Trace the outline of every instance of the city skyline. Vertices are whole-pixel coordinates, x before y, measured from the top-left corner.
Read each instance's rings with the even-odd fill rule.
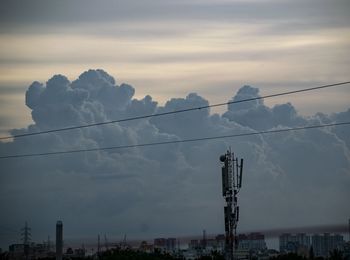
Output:
[[[64,257],[74,256],[83,258],[94,254],[101,258],[107,252],[112,252],[115,250],[129,250],[140,251],[150,254],[158,252],[169,253],[174,256],[178,255],[189,256],[194,254],[199,256],[219,252],[224,255],[225,247],[225,234],[207,234],[204,229],[202,236],[182,237],[159,237],[151,239],[133,240],[128,240],[125,233],[124,238],[119,241],[113,241],[105,233],[104,236],[97,234],[97,243],[86,243],[86,241],[73,242],[65,239],[63,232],[63,225],[62,221],[57,221],[56,226],[56,243],[51,241],[49,236],[43,243],[38,243],[30,239],[31,235],[31,228],[26,222],[23,230],[28,230],[23,235],[23,243],[16,243],[9,246],[9,254],[10,259],[17,259],[24,254],[26,258],[39,257],[52,257],[56,255],[56,259],[60,259]],[[289,230],[289,232],[279,233],[278,237],[279,241],[278,250],[266,245],[266,235],[259,232],[237,233],[238,243],[238,247],[233,251],[237,254],[246,255],[254,255],[263,257],[267,255],[273,256],[291,253],[310,258],[311,250],[315,256],[321,256],[326,257],[333,253],[334,250],[339,250],[346,255],[349,254],[348,250],[350,245],[350,241],[345,241],[343,236],[336,232],[329,232],[324,229],[322,233],[319,226],[318,230],[314,227],[310,229]],[[6,254],[6,250],[1,252],[2,254]]]
[[[269,249],[279,249],[278,240],[281,235],[288,234],[306,234],[311,235],[336,234],[344,236],[345,241],[350,241],[350,224],[346,225],[344,221],[344,224],[340,225],[318,226],[283,228],[267,230],[241,230],[237,233],[238,237],[248,234],[263,234]],[[18,232],[12,229],[12,235],[17,234],[17,239],[11,239],[1,246],[5,249],[11,244],[21,244],[25,240],[24,235],[23,230],[28,228],[30,230],[29,236],[32,237],[32,233],[34,238],[35,239],[30,239],[30,243],[37,243],[37,241],[43,241],[43,243],[51,243],[51,248],[56,244],[49,240],[55,237],[54,233],[48,233],[46,237],[39,237],[35,235],[35,230],[32,232],[30,226],[26,220],[24,228],[18,228]],[[111,246],[118,244],[127,242],[132,245],[137,245],[143,241],[153,241],[156,237],[128,237],[127,234],[120,234],[116,236],[109,236],[109,235],[116,232],[111,231],[104,234],[104,239],[106,240],[100,243],[105,247],[108,236],[108,243]],[[75,248],[80,246],[83,244],[87,247],[97,248],[98,246],[97,237],[104,233],[98,232],[99,233],[89,237],[81,237],[77,236],[73,237],[65,237],[64,242],[64,248],[72,247]],[[195,239],[199,240],[204,237],[198,231],[198,234],[192,234],[185,236],[176,236],[176,240],[181,241],[181,246],[189,244],[191,240]],[[220,235],[224,236],[224,232],[220,233],[208,233],[207,236],[210,239]],[[158,234],[160,237],[163,236],[171,237],[171,234],[166,234]],[[62,221],[57,221],[56,226],[56,234],[57,232],[57,226],[59,222],[63,225]]]

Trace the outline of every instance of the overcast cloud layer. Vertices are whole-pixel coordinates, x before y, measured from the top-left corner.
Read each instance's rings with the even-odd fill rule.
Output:
[[[209,233],[223,233],[223,200],[221,196],[221,176],[219,156],[231,147],[238,157],[245,158],[243,185],[240,195],[241,217],[238,230],[247,230],[345,223],[350,215],[348,204],[350,179],[350,146],[349,129],[345,126],[251,137],[119,150],[2,160],[0,166],[0,203],[3,209],[0,216],[1,230],[1,245],[18,241],[17,229],[27,220],[32,228],[33,239],[41,241],[49,235],[54,236],[54,225],[57,219],[63,220],[66,237],[93,237],[100,232],[119,239],[125,233],[130,237],[180,236],[200,233],[203,228]],[[321,123],[350,121],[350,110],[330,115],[319,113],[311,117],[301,116],[291,102],[268,107],[261,100],[229,106],[222,115],[210,113],[209,109],[130,122],[22,138],[15,138],[12,142],[0,143],[0,155],[102,147],[155,142],[240,133]],[[209,103],[205,98],[195,93],[169,99],[161,107],[149,94],[143,98],[134,98],[135,89],[130,85],[117,83],[113,77],[102,70],[88,70],[72,81],[61,75],[54,76],[45,83],[33,82],[26,92],[26,104],[31,111],[33,123],[25,128],[12,130],[12,135],[76,125],[86,124],[114,119],[205,105]],[[233,100],[259,96],[259,88],[244,85],[228,99]]]

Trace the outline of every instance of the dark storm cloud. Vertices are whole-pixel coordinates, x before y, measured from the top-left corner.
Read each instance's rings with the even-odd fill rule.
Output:
[[[211,233],[222,232],[222,206],[219,155],[231,146],[237,156],[245,158],[244,187],[241,192],[241,229],[261,229],[335,223],[342,223],[350,213],[346,205],[349,192],[350,177],[349,138],[346,127],[329,128],[228,140],[117,150],[1,161],[0,202],[7,210],[0,215],[0,222],[9,227],[21,226],[25,219],[29,221],[38,240],[46,237],[57,219],[62,219],[67,226],[66,236],[92,236],[101,231],[118,236],[127,232],[130,236],[184,235],[196,233],[205,228]],[[288,103],[268,107],[262,100],[229,107],[222,117],[217,114],[211,115],[209,109],[155,118],[25,138],[16,138],[10,143],[0,143],[0,155],[88,148],[176,140],[187,138],[250,132],[261,129],[272,129],[335,121],[350,121],[350,110],[332,115],[320,114],[308,118],[300,116],[292,104]],[[84,124],[191,107],[207,105],[208,101],[194,92],[183,98],[172,98],[161,107],[149,96],[139,99],[132,98],[136,89],[126,84],[117,84],[115,79],[102,70],[88,70],[72,81],[61,75],[54,76],[44,84],[35,81],[27,90],[26,103],[32,111],[34,123],[26,128],[13,130],[13,134],[18,134],[66,126]],[[233,96],[232,100],[259,96],[259,88],[244,86]],[[4,237],[0,243],[6,244],[10,238]]]

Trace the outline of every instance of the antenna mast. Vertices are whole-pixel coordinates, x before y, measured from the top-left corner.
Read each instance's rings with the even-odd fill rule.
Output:
[[[239,208],[238,203],[237,196],[240,190],[242,183],[243,159],[240,159],[240,164],[237,158],[234,157],[234,153],[229,150],[225,154],[220,156],[220,161],[223,163],[222,168],[222,194],[225,200],[226,204],[224,207],[225,231],[225,259],[230,260],[234,259],[234,250],[237,250],[238,246],[237,234],[236,232],[239,219]]]

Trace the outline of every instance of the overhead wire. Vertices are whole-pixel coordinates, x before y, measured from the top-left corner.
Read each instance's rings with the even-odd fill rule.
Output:
[[[332,123],[319,125],[301,126],[303,127],[287,128],[277,129],[261,131],[246,133],[232,134],[228,135],[212,136],[208,137],[196,138],[177,140],[147,143],[116,146],[106,147],[102,147],[83,149],[73,150],[57,151],[49,152],[35,153],[7,155],[0,156],[0,159],[7,159],[16,158],[31,157],[42,156],[57,155],[78,153],[85,152],[112,150],[125,149],[141,147],[147,147],[152,146],[174,144],[192,142],[213,140],[217,139],[234,138],[247,136],[251,136],[264,134],[279,133],[291,131],[307,130],[312,129],[327,127],[336,126],[343,126],[350,125],[350,122],[340,122],[336,123]]]
[[[66,127],[54,129],[22,134],[0,137],[0,140],[25,137],[51,133],[85,128],[110,124],[130,121],[143,119],[174,114],[181,113],[198,110],[221,106],[228,105],[264,99],[286,95],[322,89],[334,87],[349,84],[350,80],[342,82],[325,85],[302,89],[284,92],[262,96],[257,97],[231,101],[209,105],[195,107],[177,110],[152,114],[144,115],[113,120],[82,125]]]

